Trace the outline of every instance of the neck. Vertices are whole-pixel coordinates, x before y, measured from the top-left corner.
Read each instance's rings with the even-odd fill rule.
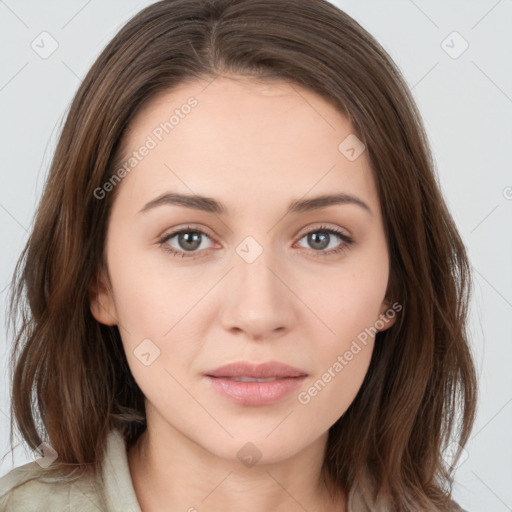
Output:
[[[147,512],[171,510],[223,512],[227,509],[240,510],[247,512],[264,512],[271,510],[278,512],[303,512],[307,510],[321,510],[327,512],[346,512],[346,495],[340,488],[334,498],[329,493],[321,476],[321,470],[327,434],[301,452],[285,460],[272,464],[257,464],[248,468],[236,460],[229,460],[217,457],[170,427],[163,440],[149,427],[128,451],[128,461],[135,492],[142,511]]]

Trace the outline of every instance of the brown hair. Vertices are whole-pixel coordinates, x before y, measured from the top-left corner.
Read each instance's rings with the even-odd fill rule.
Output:
[[[378,333],[368,373],[356,397],[344,415],[330,428],[323,470],[325,478],[339,487],[358,489],[362,502],[371,507],[377,497],[390,510],[449,510],[454,468],[443,460],[443,450],[453,440],[465,446],[475,418],[476,376],[466,330],[471,278],[466,251],[441,194],[421,117],[399,70],[378,42],[351,17],[325,0],[164,0],[148,6],[128,21],[98,57],[76,93],[59,140],[32,231],[14,272],[9,316],[15,324],[15,345],[11,360],[12,396],[11,443],[14,417],[22,436],[33,450],[47,439],[60,456],[51,467],[97,468],[103,456],[107,431],[119,427],[130,446],[145,428],[144,397],[130,373],[117,326],[100,325],[90,313],[90,290],[100,271],[105,270],[104,247],[107,224],[116,189],[99,201],[93,192],[114,176],[119,159],[122,136],[129,122],[149,99],[182,83],[227,74],[261,80],[279,79],[304,86],[330,100],[351,122],[355,132],[365,145],[380,197],[390,257],[389,299],[398,301],[404,308],[392,328]]]

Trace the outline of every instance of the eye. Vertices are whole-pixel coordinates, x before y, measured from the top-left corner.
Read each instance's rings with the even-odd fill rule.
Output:
[[[206,250],[212,247],[204,247],[203,243],[205,239],[211,240],[210,236],[200,229],[188,226],[184,228],[165,235],[159,241],[159,245],[167,252],[173,256],[182,258],[187,257],[197,257],[202,250]],[[324,226],[322,226],[304,234],[299,241],[307,237],[307,243],[311,246],[315,256],[323,257],[333,255],[349,249],[353,243],[353,239],[342,231]],[[325,250],[336,238],[342,241],[326,252]],[[174,238],[177,247],[169,244]]]
[[[339,253],[343,251],[348,250],[353,243],[353,239],[349,236],[341,231],[334,228],[330,228],[325,226],[322,226],[306,233],[299,240],[306,238],[307,243],[312,247],[315,253],[315,256],[328,256]],[[342,243],[334,244],[334,247],[327,251],[325,249],[332,245],[331,242],[335,242],[336,238],[340,239]]]
[[[199,249],[208,249],[203,246],[204,237],[211,239],[204,231],[188,226],[187,227],[166,235],[159,240],[159,245],[166,251],[177,257],[195,257],[199,251]],[[172,239],[176,239],[177,248],[168,244]]]

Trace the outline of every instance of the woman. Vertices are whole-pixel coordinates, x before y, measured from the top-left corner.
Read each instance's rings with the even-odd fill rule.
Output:
[[[42,504],[52,510],[206,510],[439,511],[462,510],[450,499],[453,467],[473,428],[477,382],[466,331],[470,276],[466,251],[439,189],[421,117],[397,67],[375,39],[345,13],[323,0],[200,1],[166,0],[145,8],[126,24],[102,52],[78,90],[62,132],[32,232],[17,267],[13,287],[11,319],[23,310],[22,323],[15,328],[12,414],[25,441],[44,458],[11,471],[1,481],[0,510],[34,510]],[[454,438],[458,442],[455,461],[444,461],[443,454]],[[33,388],[38,399],[32,408],[30,399]]]

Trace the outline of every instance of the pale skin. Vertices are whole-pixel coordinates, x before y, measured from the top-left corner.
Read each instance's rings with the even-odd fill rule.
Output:
[[[355,397],[367,372],[375,340],[373,336],[308,404],[298,402],[298,391],[307,391],[350,348],[357,335],[380,320],[391,304],[385,300],[388,283],[389,259],[379,199],[366,152],[350,162],[337,147],[353,130],[349,121],[331,103],[307,89],[280,81],[265,86],[243,78],[217,77],[206,89],[203,81],[190,82],[154,98],[132,121],[123,146],[128,154],[138,149],[160,123],[192,96],[199,102],[119,184],[108,228],[105,253],[109,272],[91,302],[91,312],[100,323],[119,326],[129,366],[146,399],[147,429],[127,455],[136,496],[144,512],[167,510],[198,511],[241,510],[245,512],[347,511],[347,492],[343,488],[333,503],[319,477],[329,428],[343,415]],[[306,371],[308,376],[299,390],[275,403],[259,407],[239,405],[206,385],[203,373],[238,360],[261,362],[277,360]],[[166,192],[210,197],[223,204],[227,213],[212,213],[170,203],[139,212],[145,204]],[[284,213],[292,201],[337,193],[350,194],[365,203],[370,211],[356,203],[334,204],[310,211]],[[205,231],[191,253],[177,235],[160,244],[162,236],[190,227],[187,232]],[[150,365],[143,364],[133,351],[147,338],[161,351]],[[251,264],[241,257],[236,248],[250,235],[263,250]],[[328,235],[323,249],[309,241],[307,233],[323,234],[321,227],[338,230],[354,240],[350,246],[335,234]],[[258,463],[248,468],[236,454],[249,441],[262,453]],[[182,259],[167,253],[164,246],[186,254]],[[326,254],[345,245],[345,251]],[[388,320],[383,330],[389,328],[395,320]]]

